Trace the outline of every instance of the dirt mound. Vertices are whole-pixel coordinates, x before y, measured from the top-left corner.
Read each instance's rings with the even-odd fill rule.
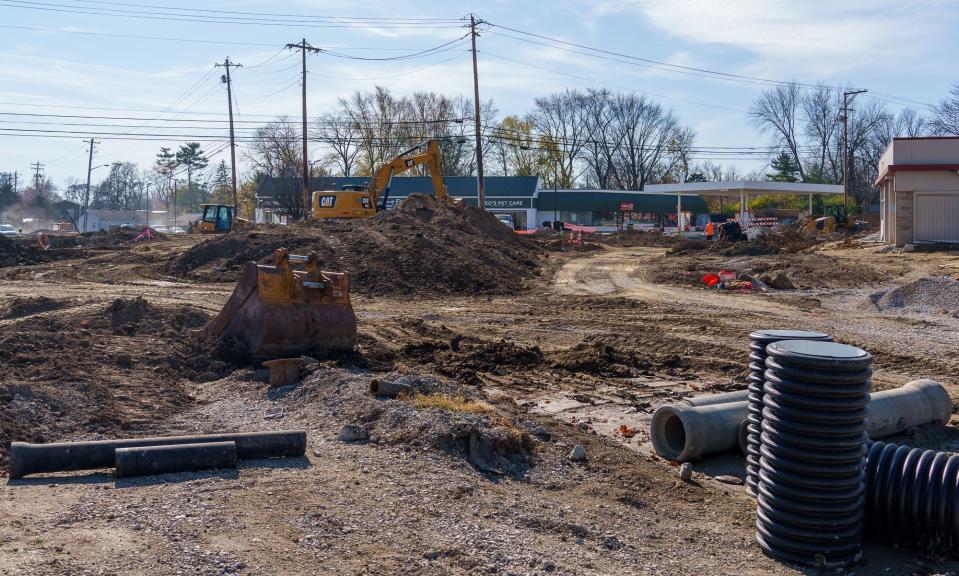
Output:
[[[17,297],[0,304],[0,320],[11,320],[58,309],[63,307],[66,303],[43,296],[36,297]]]
[[[108,231],[89,232],[83,234],[76,240],[77,244],[88,248],[103,249],[131,247],[134,243],[134,240],[145,232],[141,229],[115,228]],[[163,234],[154,231],[151,238],[144,237],[136,241],[138,243],[143,242],[166,241],[167,237]]]
[[[606,244],[623,247],[673,247],[682,242],[681,239],[671,235],[665,235],[658,231],[625,230],[613,233],[600,237],[600,241]]]
[[[53,441],[77,433],[113,434],[145,427],[158,418],[167,417],[193,402],[187,391],[187,380],[202,381],[215,379],[231,372],[234,366],[218,357],[218,349],[191,338],[189,330],[203,325],[207,320],[207,314],[188,306],[155,306],[142,298],[121,299],[96,307],[82,306],[70,301],[36,297],[11,299],[0,305],[0,364],[4,369],[0,385],[0,467],[4,466],[10,440]],[[57,314],[44,314],[55,309]]]
[[[483,473],[521,477],[530,466],[536,442],[526,429],[506,413],[483,401],[479,389],[427,375],[412,373],[394,372],[384,378],[410,385],[415,391],[414,395],[396,399],[375,398],[369,394],[369,378],[365,376],[344,376],[341,370],[321,366],[282,399],[284,409],[308,421],[317,417],[313,413],[335,405],[336,420],[363,428],[369,435],[369,441],[377,444],[400,445],[422,450],[427,447],[443,451],[465,460]]]
[[[285,247],[296,253],[317,252],[325,269],[350,272],[353,291],[368,294],[424,294],[428,293],[507,294],[523,290],[530,278],[539,274],[537,259],[541,252],[537,244],[512,232],[488,212],[438,201],[430,196],[413,194],[398,207],[378,214],[372,218],[323,222],[299,223],[289,227],[267,227],[215,237],[196,245],[170,263],[166,270],[168,274],[205,281],[235,281],[239,270],[249,261],[267,263],[274,249]]]
[[[0,236],[0,268],[7,267],[41,264],[53,261],[81,257],[86,255],[85,251],[74,248],[73,239],[69,237],[50,237],[51,248],[47,250],[39,249],[35,237],[25,237],[14,239]]]
[[[881,310],[897,309],[906,311],[925,312],[938,312],[942,311],[953,312],[959,311],[959,281],[948,277],[937,277],[933,278],[923,278],[888,291],[879,292],[870,296],[870,302]]]
[[[681,255],[666,255],[655,260],[655,265],[648,268],[647,279],[656,283],[689,285],[706,288],[701,278],[707,274],[716,274],[719,270],[728,269],[740,276],[744,274],[754,278],[784,276],[794,288],[803,289],[834,288],[860,288],[867,285],[888,281],[890,274],[868,262],[816,252],[801,252],[793,254],[784,254],[753,256],[726,256],[704,253]]]
[[[777,231],[771,232],[752,240],[731,243],[724,240],[714,241],[709,241],[702,239],[683,239],[677,242],[667,254],[672,255],[687,255],[704,252],[726,256],[757,256],[798,253],[817,245],[820,241],[814,237],[806,237],[794,227],[784,227]]]

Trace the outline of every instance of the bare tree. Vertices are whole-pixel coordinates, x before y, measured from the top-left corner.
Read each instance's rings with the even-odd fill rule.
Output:
[[[802,180],[806,181],[806,175],[803,167],[799,141],[800,135],[797,125],[801,103],[801,89],[796,83],[780,84],[768,90],[763,91],[762,96],[754,102],[749,112],[749,116],[758,129],[763,133],[772,132],[777,140],[777,144],[789,152],[800,167],[800,176]]]
[[[272,185],[272,200],[277,208],[295,220],[301,219],[304,214],[302,180],[302,151],[299,131],[295,122],[286,117],[282,117],[257,130],[250,146],[247,156],[255,172],[269,177]]]
[[[359,135],[359,126],[346,114],[342,113],[337,114],[329,113],[323,115],[316,121],[316,127],[320,140],[329,146],[331,151],[327,156],[328,163],[336,167],[336,172],[345,177],[350,177],[354,172],[360,150],[358,145]]]
[[[959,82],[956,82],[951,89],[949,95],[933,108],[933,116],[930,122],[930,128],[933,133],[939,135],[944,135],[959,136]]]
[[[535,99],[535,106],[529,117],[535,129],[544,137],[548,139],[548,146],[554,147],[558,186],[564,188],[572,188],[579,175],[578,162],[588,138],[587,122],[583,101],[584,95],[577,91],[566,90],[566,91]]]
[[[674,137],[679,129],[678,120],[669,112],[664,111],[660,105],[651,102],[643,96],[629,94],[616,97],[614,108],[619,128],[622,132],[621,143],[616,150],[617,172],[617,183],[620,188],[626,190],[643,190],[646,184],[655,181],[656,177],[663,172],[663,162],[667,160]]]

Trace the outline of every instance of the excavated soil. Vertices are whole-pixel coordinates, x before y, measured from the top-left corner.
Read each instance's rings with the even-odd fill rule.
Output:
[[[191,306],[156,306],[141,298],[118,298],[104,306],[39,296],[11,298],[0,303],[0,363],[4,367],[0,385],[0,467],[4,467],[10,440],[53,441],[74,433],[110,433],[139,428],[153,420],[169,416],[193,402],[186,389],[187,382],[213,380],[235,370],[228,343],[207,343],[191,336],[190,330],[204,325],[209,315]]]
[[[507,294],[524,290],[530,278],[539,275],[537,259],[542,251],[537,245],[506,228],[491,214],[472,207],[465,207],[437,201],[432,197],[414,194],[396,208],[377,214],[374,218],[297,224],[289,227],[262,227],[255,231],[237,232],[203,241],[173,260],[165,269],[168,274],[200,281],[217,282],[235,281],[239,270],[249,261],[267,263],[274,249],[284,247],[295,253],[318,252],[324,269],[350,272],[353,291],[364,294],[426,294],[430,293]]]
[[[616,232],[600,237],[599,241],[609,245],[621,247],[672,247],[683,243],[683,240],[671,235],[665,235],[658,231],[628,230]]]
[[[706,253],[727,256],[757,256],[798,253],[809,249],[821,243],[821,239],[804,235],[795,227],[783,227],[778,230],[748,241],[730,242],[724,240],[714,241],[709,241],[702,239],[684,239],[675,242],[667,254],[672,255],[688,255]]]
[[[656,259],[654,264],[644,272],[646,278],[656,283],[699,286],[706,287],[702,280],[703,275],[714,274],[724,269],[748,278],[775,277],[782,273],[797,289],[838,288],[855,288],[887,282],[891,277],[890,273],[867,262],[838,257],[827,253],[807,250],[794,253],[781,253],[753,255],[742,255],[737,249],[730,255],[718,255],[712,252],[675,252]],[[747,242],[731,246],[745,246]]]

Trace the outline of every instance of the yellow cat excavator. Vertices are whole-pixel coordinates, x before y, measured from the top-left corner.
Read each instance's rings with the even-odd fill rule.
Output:
[[[442,176],[442,165],[439,145],[436,140],[429,140],[404,152],[385,164],[377,168],[370,180],[369,186],[348,186],[336,191],[314,191],[312,195],[312,220],[319,220],[333,218],[360,218],[373,216],[379,211],[385,210],[392,178],[419,165],[425,164],[432,181],[435,197],[440,200],[449,201],[450,197]]]

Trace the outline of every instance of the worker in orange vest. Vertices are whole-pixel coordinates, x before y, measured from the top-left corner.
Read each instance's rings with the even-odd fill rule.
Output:
[[[711,220],[705,225],[705,233],[707,240],[712,240],[715,232],[715,226]]]

